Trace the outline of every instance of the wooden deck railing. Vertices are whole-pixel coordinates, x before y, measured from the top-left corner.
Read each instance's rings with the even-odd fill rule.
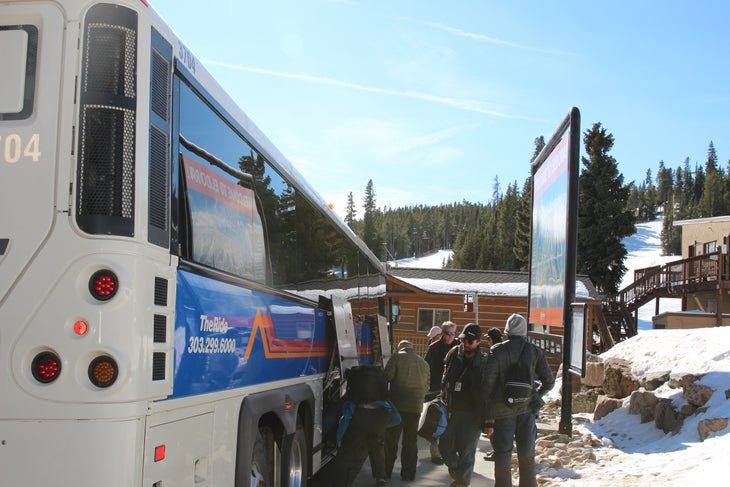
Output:
[[[730,261],[725,254],[717,252],[707,254],[670,262],[662,266],[656,266],[636,270],[634,282],[620,291],[617,296],[612,296],[608,301],[617,301],[633,311],[653,298],[680,294],[686,290],[694,288],[710,287],[718,281],[730,279]]]

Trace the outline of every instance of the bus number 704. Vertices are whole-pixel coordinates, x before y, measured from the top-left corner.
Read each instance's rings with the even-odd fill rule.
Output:
[[[40,135],[34,132],[25,142],[20,134],[14,133],[4,136],[0,135],[0,144],[3,161],[10,164],[14,164],[20,162],[21,158],[27,158],[34,162],[39,162],[41,156],[40,145]]]

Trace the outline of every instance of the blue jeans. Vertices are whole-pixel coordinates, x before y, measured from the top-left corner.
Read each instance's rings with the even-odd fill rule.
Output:
[[[469,485],[474,466],[477,447],[481,432],[481,428],[477,413],[469,411],[455,411],[450,413],[446,429],[439,439],[439,449],[445,464],[454,471],[456,481]]]
[[[519,487],[536,487],[535,456],[535,442],[537,434],[535,421],[536,417],[533,412],[527,412],[519,415],[495,420],[494,427],[494,434],[491,439],[494,455],[495,487],[512,487],[511,466],[511,459],[513,447],[513,443],[516,443],[519,469]]]

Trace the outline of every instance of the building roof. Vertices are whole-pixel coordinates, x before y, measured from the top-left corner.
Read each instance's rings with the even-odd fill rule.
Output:
[[[673,221],[673,226],[680,226],[700,224],[730,222],[730,214],[721,216],[701,218],[681,220],[677,220]]]
[[[438,294],[463,294],[469,292],[475,292],[486,295],[497,295],[521,297],[528,297],[529,274],[526,272],[450,269],[416,268],[391,268],[386,272],[391,276],[426,292]],[[575,296],[579,298],[600,300],[602,298],[587,276],[577,274]]]

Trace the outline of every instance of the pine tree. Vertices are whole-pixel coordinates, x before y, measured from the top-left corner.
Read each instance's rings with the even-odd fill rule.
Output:
[[[666,211],[662,224],[662,228],[660,238],[664,255],[681,255],[681,227],[674,227],[673,223],[674,221],[674,211]]]
[[[365,195],[363,199],[363,207],[364,211],[362,237],[363,241],[374,254],[379,256],[383,253],[377,225],[377,213],[375,193],[372,180],[369,180],[365,190]]]
[[[653,182],[651,171],[651,169],[647,169],[646,175],[643,187],[643,192],[641,200],[642,206],[642,212],[640,214],[642,221],[651,221],[656,218],[657,208],[657,190]]]
[[[657,184],[657,203],[663,210],[665,216],[667,213],[667,208],[672,199],[672,190],[674,181],[672,170],[665,168],[664,161],[660,159],[659,164],[659,169],[656,176]]]
[[[516,219],[513,249],[514,254],[518,267],[519,271],[527,271],[530,257],[531,222],[532,202],[532,179],[530,175],[525,181],[519,203],[519,208]]]
[[[356,220],[356,207],[354,201],[353,193],[349,192],[347,197],[346,214],[344,220],[352,229],[353,224]]]
[[[519,271],[528,271],[530,255],[531,223],[532,201],[532,178],[530,175],[525,181],[523,185],[520,201],[520,208],[518,212],[516,220],[515,237],[513,249]],[[533,163],[545,146],[545,141],[543,135],[534,139],[534,151],[530,162]]]
[[[578,272],[587,274],[598,290],[607,294],[615,294],[627,269],[624,263],[627,252],[622,242],[623,238],[635,233],[635,216],[625,208],[625,202],[628,197],[628,186],[623,185],[623,175],[619,173],[616,160],[609,153],[614,143],[613,135],[606,132],[600,123],[595,123],[591,129],[585,132],[583,140],[588,158],[581,158],[584,169],[580,176],[579,188],[578,255]]]
[[[705,165],[705,176],[702,193],[699,202],[699,215],[702,217],[709,217],[718,216],[726,214],[727,209],[725,203],[725,190],[726,186],[723,180],[725,178],[718,172],[717,163],[717,155],[712,141],[710,141],[707,158]]]

